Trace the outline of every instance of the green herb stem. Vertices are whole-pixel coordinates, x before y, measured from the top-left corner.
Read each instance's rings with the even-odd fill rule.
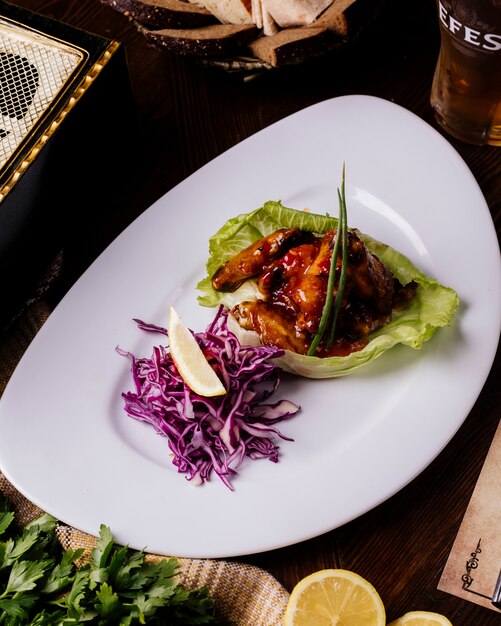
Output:
[[[346,282],[348,258],[347,225],[347,216],[345,195],[344,182],[344,167],[343,170],[342,191],[338,193],[340,205],[340,220],[342,230],[341,234],[342,250],[342,260],[337,292],[333,307],[334,307],[332,320],[329,335],[327,342],[327,347],[330,348],[333,344],[338,317],[343,297]]]
[[[326,330],[333,304],[333,295],[337,270],[337,261],[339,246],[342,245],[342,263],[340,272],[340,276],[336,298],[334,304],[334,317],[329,334],[328,345],[331,346],[334,336],[335,328],[346,280],[347,268],[347,217],[345,197],[345,168],[343,164],[342,177],[342,188],[341,193],[338,188],[338,197],[340,209],[338,223],[333,250],[331,258],[325,301],[319,326],[307,353],[307,356],[313,356],[319,345]]]
[[[334,283],[335,285],[336,267],[336,261],[338,254],[340,238],[340,224],[338,220],[338,227],[336,232],[334,245],[331,260],[328,279],[326,297],[318,330],[317,331],[307,353],[307,356],[313,356],[322,338],[325,331],[332,306]]]

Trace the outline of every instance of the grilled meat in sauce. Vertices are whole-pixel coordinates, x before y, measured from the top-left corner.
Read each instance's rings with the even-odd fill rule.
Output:
[[[225,265],[218,269],[212,278],[213,288],[217,291],[234,291],[246,280],[259,274],[268,263],[282,255],[288,249],[299,244],[310,234],[297,228],[283,228],[275,231],[271,234],[255,242],[229,259]]]
[[[335,234],[334,229],[321,236],[297,229],[281,229],[258,240],[237,254],[216,272],[212,280],[214,289],[220,291],[233,291],[249,278],[256,278],[262,298],[254,301],[245,301],[232,308],[231,313],[242,328],[256,331],[264,345],[273,345],[305,355],[318,329],[325,301]],[[354,230],[349,230],[347,238],[348,263],[346,281],[336,327],[335,340],[329,349],[321,342],[316,352],[318,356],[344,356],[365,346],[370,333],[387,324],[391,319],[393,310],[401,307],[414,296],[416,286],[413,282],[403,288],[379,258],[370,252]],[[339,251],[333,296],[336,296],[342,260]]]

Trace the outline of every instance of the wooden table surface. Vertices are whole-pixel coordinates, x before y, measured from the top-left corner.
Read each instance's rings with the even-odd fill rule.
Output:
[[[51,295],[54,304],[119,232],[168,190],[230,147],[285,116],[323,99],[348,94],[369,94],[390,100],[409,109],[435,127],[428,98],[438,49],[439,37],[434,0],[407,0],[405,10],[397,0],[389,0],[358,42],[317,62],[268,73],[250,81],[148,47],[129,20],[96,0],[14,0],[13,3],[95,34],[122,42],[126,51],[130,82],[139,127],[140,151],[126,156],[138,165],[133,180],[124,180],[128,193],[112,195],[105,212],[101,215],[99,228],[88,226],[81,239],[68,242],[62,276]],[[437,585],[501,415],[500,389],[501,359],[499,351],[490,374],[473,409],[452,441],[421,475],[386,502],[352,522],[319,537],[285,548],[237,559],[265,568],[289,590],[303,577],[322,568],[340,567],[359,572],[378,589],[387,609],[388,621],[412,609],[437,611],[447,615],[455,626],[492,626],[501,623],[500,614],[438,591]],[[501,225],[501,148],[470,146],[447,137],[473,172],[486,198],[499,236]]]

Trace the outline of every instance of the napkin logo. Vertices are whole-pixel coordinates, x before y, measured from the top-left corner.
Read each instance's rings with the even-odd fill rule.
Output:
[[[470,555],[466,563],[466,572],[461,576],[462,585],[462,589],[477,596],[484,598],[490,601],[494,601],[492,597],[473,589],[472,586],[475,580],[473,573],[479,566],[480,559],[479,556],[482,551],[480,538],[474,551],[470,553]],[[498,605],[493,602],[496,607]]]
[[[472,576],[472,570],[474,570],[478,567],[479,559],[478,555],[482,552],[481,547],[481,539],[479,539],[476,547],[474,551],[470,554],[470,558],[466,561],[466,573],[462,577],[462,589],[472,591],[469,589],[474,581],[474,579]]]
[[[454,35],[454,37],[471,48],[492,52],[501,50],[501,34],[493,32],[494,28],[490,26],[488,18],[479,18],[474,8],[460,1],[456,1],[446,2],[446,0],[440,0],[438,4],[438,12],[441,23],[444,27]]]

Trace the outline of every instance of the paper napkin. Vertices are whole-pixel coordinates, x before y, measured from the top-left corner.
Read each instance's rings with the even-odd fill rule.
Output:
[[[473,493],[438,585],[438,589],[501,613],[501,422],[500,422],[489,450]]]

